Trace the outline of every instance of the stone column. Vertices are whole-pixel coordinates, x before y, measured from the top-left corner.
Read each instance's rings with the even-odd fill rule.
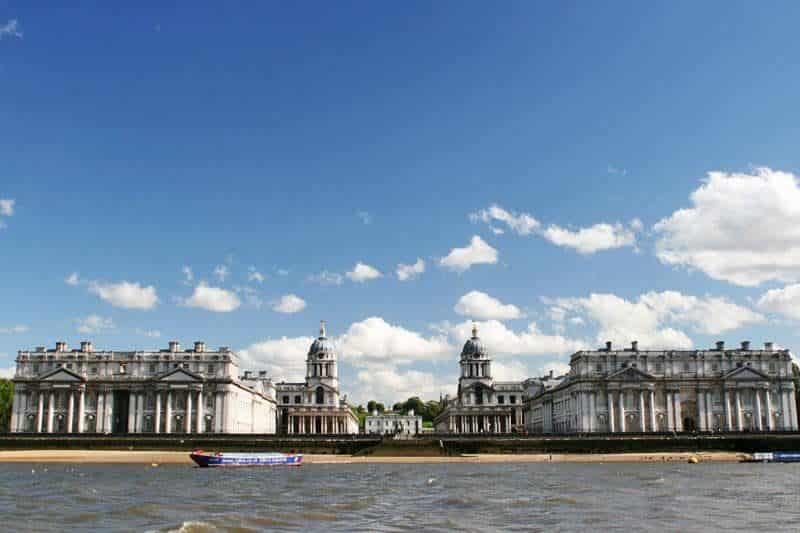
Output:
[[[72,390],[67,390],[68,398],[68,407],[67,422],[66,433],[72,433],[73,424],[74,422],[74,395]]]
[[[165,418],[165,433],[169,434],[172,433],[172,391],[168,390],[166,395]]]
[[[771,387],[768,387],[765,391],[766,408],[766,412],[767,428],[770,432],[774,430],[774,425],[773,410],[771,394]]]
[[[105,411],[106,415],[105,425],[105,429],[107,433],[113,433],[113,418],[114,414],[113,403],[113,394],[111,390],[107,390],[105,393]]]
[[[697,394],[698,423],[698,429],[702,432],[707,431],[706,425],[705,410],[705,396],[702,391],[698,391]]]
[[[646,432],[646,425],[647,415],[645,407],[645,400],[644,391],[640,389],[639,394],[639,407],[640,429],[641,432]]]
[[[712,393],[706,390],[705,395],[706,417],[708,430],[712,430],[714,426],[713,421],[713,404]]]
[[[127,432],[132,433],[136,432],[136,393],[132,391],[129,394],[129,406],[128,417]]]
[[[79,389],[78,414],[78,418],[77,433],[85,433],[85,388]]]
[[[668,431],[675,431],[674,414],[673,393],[666,390],[665,394],[667,414],[667,427]]]
[[[624,400],[625,392],[621,389],[618,394],[619,408],[619,424],[620,432],[626,432],[625,407]]]
[[[673,395],[674,402],[675,406],[675,411],[674,415],[676,432],[680,432],[683,431],[682,420],[681,399],[680,395],[680,391],[675,391]]]
[[[743,430],[742,411],[740,393],[738,389],[735,392],[735,408],[736,430],[742,432]]]
[[[613,397],[613,392],[609,391],[607,394],[607,407],[608,415],[609,431],[613,433],[615,430],[615,413]]]
[[[162,395],[160,391],[156,390],[155,393],[155,402],[154,425],[154,433],[160,433],[161,411],[161,395]]]
[[[20,391],[15,389],[13,395],[11,417],[9,428],[9,432],[18,432],[18,421],[20,418],[20,404],[22,400],[21,396]]]
[[[658,431],[656,415],[655,392],[652,389],[649,396],[650,407],[649,411],[651,431],[656,432]]]
[[[54,416],[55,402],[55,391],[50,391],[48,399],[47,429],[47,433],[52,433],[53,431]]]
[[[191,433],[192,411],[192,397],[193,393],[190,389],[186,393],[186,400],[185,423],[185,433]]]
[[[43,391],[39,390],[37,393],[38,399],[38,404],[36,422],[36,432],[41,433],[43,430],[43,424],[44,402],[44,396]]]
[[[732,415],[731,411],[730,398],[730,393],[726,388],[724,391],[724,406],[725,426],[725,430],[729,431],[733,431]]]
[[[202,391],[198,391],[197,395],[196,418],[196,433],[204,433],[204,397]]]
[[[762,422],[761,395],[761,391],[758,389],[753,389],[755,404],[755,428],[759,431],[763,431]]]
[[[96,407],[95,428],[95,432],[100,433],[104,433],[105,413],[105,399],[103,391],[97,390],[96,393]]]
[[[788,396],[790,411],[790,429],[794,430],[798,430],[798,419],[796,405],[796,396],[795,391],[793,388],[789,390]]]
[[[590,422],[589,427],[589,431],[594,432],[598,430],[597,426],[596,405],[596,393],[592,392],[589,396],[589,402],[590,412],[589,416]]]

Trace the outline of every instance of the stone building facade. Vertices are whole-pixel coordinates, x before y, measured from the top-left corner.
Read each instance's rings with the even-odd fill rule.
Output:
[[[57,342],[55,349],[37,348],[31,351],[20,351],[17,356],[11,426],[11,432],[67,433],[274,433],[276,428],[275,388],[263,371],[257,378],[247,371],[240,377],[237,356],[226,347],[209,352],[203,342],[195,342],[193,349],[182,350],[178,342],[172,341],[167,349],[156,351],[119,351],[95,350],[91,342],[82,342],[80,349],[69,350],[65,342]]]
[[[364,432],[368,434],[411,436],[417,435],[422,432],[423,421],[421,416],[417,415],[412,410],[405,414],[391,412],[379,413],[375,411],[369,416],[365,417],[365,423]]]
[[[319,337],[310,346],[306,360],[306,376],[304,382],[293,383],[281,382],[276,385],[279,420],[279,431],[283,433],[303,435],[310,434],[358,434],[358,419],[347,404],[346,397],[340,399],[337,357],[333,342],[326,337],[325,323],[321,322]]]
[[[491,359],[488,351],[478,336],[477,326],[473,325],[472,337],[466,341],[460,356],[460,374],[456,398],[445,398],[443,410],[433,423],[438,433],[509,433],[521,428],[523,423],[523,400],[524,386],[522,382],[502,382],[494,381],[491,371]]]
[[[792,431],[798,429],[797,407],[791,355],[788,350],[776,350],[770,342],[761,349],[752,349],[746,340],[738,349],[726,349],[722,341],[711,350],[639,350],[636,341],[627,349],[615,350],[609,341],[604,349],[578,352],[572,355],[569,374],[556,378],[533,379],[526,382],[525,427],[529,433],[732,431]]]

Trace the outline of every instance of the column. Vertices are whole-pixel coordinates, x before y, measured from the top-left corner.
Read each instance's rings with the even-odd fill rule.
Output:
[[[204,397],[202,391],[198,391],[197,395],[196,418],[196,433],[204,433]]]
[[[11,418],[9,428],[9,432],[18,432],[18,421],[20,418],[20,404],[22,400],[22,396],[19,390],[14,390],[12,404]]]
[[[170,434],[172,431],[172,391],[168,390],[166,395],[165,418],[165,433]]]
[[[762,420],[761,397],[761,391],[758,389],[753,389],[755,404],[755,428],[759,431],[763,431]]]
[[[596,393],[592,391],[589,395],[590,417],[589,431],[594,432],[598,430],[597,426],[596,407]]]
[[[85,388],[81,388],[79,392],[78,411],[78,418],[77,433],[85,433]]]
[[[619,424],[620,432],[626,432],[625,407],[624,401],[625,395],[624,390],[620,390],[618,394],[619,416]]]
[[[36,432],[41,433],[43,429],[44,395],[42,390],[37,391],[38,400],[38,404],[36,422]]]
[[[511,433],[512,429],[511,420],[511,415],[509,414],[510,415],[506,415],[507,422],[506,429],[508,433]]]
[[[735,392],[735,406],[736,428],[737,431],[743,431],[742,413],[740,393],[738,389]]]
[[[154,425],[154,433],[160,433],[161,413],[161,392],[157,390],[155,392],[155,402]]]
[[[615,413],[613,397],[613,392],[609,391],[607,394],[607,407],[608,415],[609,431],[613,433],[615,430]]]
[[[223,397],[222,393],[218,392],[215,394],[214,415],[214,432],[219,433],[223,432],[222,419],[223,418],[222,411]]]
[[[647,415],[645,407],[645,391],[641,390],[639,392],[639,406],[640,428],[640,432],[646,432],[646,425]]]
[[[710,432],[714,427],[713,408],[713,404],[712,393],[709,391],[705,391],[705,402],[706,412],[707,428]]]
[[[681,399],[680,395],[680,391],[675,391],[673,395],[674,402],[675,406],[674,418],[676,431],[679,432],[683,431],[682,420]]]
[[[144,419],[145,397],[145,393],[146,392],[142,391],[138,393],[137,404],[136,430],[139,433],[144,432]]]
[[[49,392],[48,403],[47,426],[47,433],[52,433],[53,431],[54,414],[55,402],[55,393],[52,391]]]
[[[68,393],[68,404],[67,425],[66,429],[67,433],[72,433],[73,424],[74,420],[74,395],[72,390],[68,390],[67,395]]]
[[[190,389],[186,393],[186,401],[185,424],[185,433],[191,433],[192,403],[192,397],[193,393]]]
[[[657,432],[658,430],[656,415],[655,394],[654,390],[651,390],[649,396],[650,409],[649,410],[651,432]]]
[[[113,394],[111,390],[107,390],[105,393],[105,430],[107,434],[113,432],[113,418],[114,414],[113,403]]]
[[[668,391],[665,393],[667,413],[667,427],[668,431],[675,431],[674,414],[673,393]]]
[[[731,411],[730,398],[730,393],[726,388],[724,391],[724,406],[725,426],[725,430],[729,431],[733,431],[732,415]]]
[[[132,391],[129,394],[129,409],[128,414],[127,433],[134,433],[136,430],[136,393]]]
[[[772,399],[771,394],[772,394],[771,387],[768,387],[765,392],[766,402],[766,407],[767,429],[770,431],[774,431],[774,423],[772,403]]]
[[[788,395],[790,411],[790,427],[793,431],[798,429],[798,419],[796,405],[796,400],[795,391],[792,387],[789,392]]]
[[[95,433],[104,433],[105,413],[105,397],[102,391],[98,390],[96,393],[96,404],[97,404],[95,416]]]
[[[702,432],[707,431],[706,424],[705,395],[703,391],[698,391],[697,394],[698,423],[698,429]]]

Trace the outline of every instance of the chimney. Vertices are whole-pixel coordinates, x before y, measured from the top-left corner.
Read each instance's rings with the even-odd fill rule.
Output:
[[[201,341],[196,341],[194,344],[194,352],[197,353],[201,353],[205,352],[205,343]]]
[[[724,341],[717,341],[716,344],[716,350],[719,351],[724,351],[724,345],[725,345]]]
[[[551,380],[554,376],[554,371],[551,369],[549,372],[549,377]]]
[[[62,341],[58,341],[57,343],[56,341],[56,352],[63,352],[67,351],[67,343]]]
[[[639,351],[638,350],[638,341],[632,341],[631,346],[631,350],[635,352]]]
[[[773,342],[765,342],[764,345],[766,351],[771,352],[773,351]]]
[[[263,370],[259,371],[259,378],[264,379],[268,378],[267,377],[267,371]]]
[[[612,351],[612,342],[610,341],[606,341],[606,346],[605,351],[609,352]]]
[[[93,347],[92,342],[88,341],[82,341],[81,344],[81,350],[79,350],[83,353],[90,353],[93,351]]]
[[[250,370],[246,370],[244,373],[244,379],[247,380],[251,379],[251,372]]]
[[[177,341],[170,341],[169,344],[169,351],[172,353],[178,352],[180,349],[180,343]]]
[[[750,341],[742,341],[741,344],[741,350],[744,351],[748,351],[750,348]]]

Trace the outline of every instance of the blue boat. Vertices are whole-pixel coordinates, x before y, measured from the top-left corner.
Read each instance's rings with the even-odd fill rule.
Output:
[[[303,454],[286,454],[274,452],[266,453],[223,453],[219,452],[215,453],[205,452],[201,450],[196,450],[190,453],[190,457],[199,467],[224,467],[247,466],[301,466],[303,459]]]
[[[787,463],[800,462],[800,452],[766,452],[762,453],[755,453],[750,457],[741,462],[761,462],[768,463],[766,462]]]

